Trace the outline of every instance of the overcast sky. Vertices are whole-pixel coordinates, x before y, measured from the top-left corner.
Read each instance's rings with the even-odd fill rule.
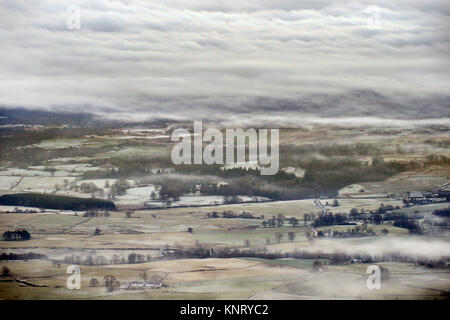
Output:
[[[255,1],[229,0],[158,0],[154,1],[58,0],[35,1],[1,0],[0,5],[0,106],[94,112],[105,116],[129,119],[157,118],[192,119],[221,119],[242,118],[242,113],[256,117],[291,117],[314,116],[331,117],[374,116],[417,119],[450,117],[450,18],[450,6],[447,0],[374,1],[288,0],[259,0]],[[72,4],[80,8],[80,30],[70,30],[67,25],[67,10]]]

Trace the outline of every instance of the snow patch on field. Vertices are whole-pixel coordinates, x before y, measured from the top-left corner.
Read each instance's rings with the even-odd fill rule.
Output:
[[[209,205],[222,204],[224,200],[223,196],[182,196],[179,201],[175,202],[180,206],[201,205]]]
[[[58,139],[44,140],[39,143],[40,144],[36,144],[33,146],[45,149],[64,149],[73,147],[76,148],[80,147],[84,144],[88,143],[88,139],[70,139],[66,138],[68,139]]]
[[[358,184],[351,184],[353,185],[349,185],[343,188],[338,191],[339,195],[348,194],[360,193],[364,194],[365,190],[365,189],[362,185]],[[364,190],[362,193],[361,190]]]
[[[92,171],[96,171],[100,169],[99,167],[95,167],[85,163],[82,163],[78,164],[67,164],[53,165],[52,168],[58,171],[71,172],[71,173],[75,172],[79,173],[81,172]],[[47,168],[44,166],[30,166],[29,169],[40,170],[44,170]]]
[[[269,201],[270,199],[270,198],[258,196],[253,196],[239,195],[238,197],[239,201],[243,203],[250,202],[260,202]]]
[[[156,190],[155,186],[151,185],[149,186],[144,187],[132,188],[128,189],[126,195],[118,196],[113,201],[117,204],[127,205],[128,204],[142,204],[142,206],[145,202],[150,200],[150,196],[152,192]]]
[[[302,169],[297,167],[284,167],[286,168],[282,168],[282,171],[286,172],[286,173],[295,175],[297,178],[301,178],[304,177],[305,172],[306,171]]]
[[[0,205],[0,212],[13,212],[17,209],[22,211],[22,213],[27,213],[27,209],[29,211],[35,211],[37,212],[33,214],[47,215],[45,214],[55,214],[70,215],[74,215],[76,211],[69,210],[65,210],[47,209],[46,208],[44,212],[41,212],[41,209],[36,207],[18,206],[16,206]],[[84,214],[84,210],[83,212],[79,211],[78,214],[82,216]]]
[[[20,179],[20,177],[10,176],[0,176],[0,190],[7,190],[9,189],[16,184]]]

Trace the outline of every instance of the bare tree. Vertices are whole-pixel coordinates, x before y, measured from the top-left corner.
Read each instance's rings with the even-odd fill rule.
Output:
[[[275,237],[278,243],[280,243],[282,238],[283,238],[283,234],[281,232],[277,232],[276,234],[275,232]]]
[[[288,232],[288,237],[291,242],[295,239],[296,235],[295,232]]]
[[[115,277],[111,275],[105,275],[104,278],[105,283],[105,287],[106,287],[108,291],[113,291],[119,288],[120,286],[119,280],[118,282]]]
[[[97,278],[91,278],[90,282],[90,286],[93,287],[97,287],[99,286],[99,282]]]
[[[11,274],[11,272],[9,268],[5,266],[3,266],[2,269],[1,276],[10,276]]]
[[[141,270],[141,276],[145,282],[146,280],[147,282],[148,276],[147,270],[143,270],[142,272]]]

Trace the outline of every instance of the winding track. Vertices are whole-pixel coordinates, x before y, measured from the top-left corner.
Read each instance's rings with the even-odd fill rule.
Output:
[[[327,212],[326,208],[321,204],[320,199],[316,198],[314,201],[314,203],[320,210],[321,208],[322,214],[326,214]]]
[[[24,177],[25,176],[21,176],[17,183],[10,187],[10,191],[11,190],[17,187],[22,181]]]

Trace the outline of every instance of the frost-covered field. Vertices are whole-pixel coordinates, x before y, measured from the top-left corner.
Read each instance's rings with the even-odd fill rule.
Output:
[[[75,177],[65,176],[60,177],[24,177],[20,183],[16,187],[11,190],[16,191],[39,192],[44,192],[48,193],[54,191],[56,184],[62,185],[64,184],[64,180],[68,180],[70,182],[77,180]]]
[[[158,156],[170,155],[171,149],[167,146],[144,146],[138,147],[130,146],[117,151],[106,152],[100,156],[103,158],[122,158],[127,159],[137,157],[142,157],[149,158],[153,157]]]
[[[145,202],[150,200],[150,196],[153,191],[156,191],[155,186],[152,185],[150,186],[136,188],[132,188],[128,189],[126,194],[121,196],[116,196],[116,199],[113,200],[117,204],[128,205],[126,204],[140,205],[144,205],[144,201]]]
[[[336,207],[332,206],[326,206],[327,201],[329,205],[333,204],[334,199],[321,199],[321,203],[331,212],[335,213],[340,212],[345,213],[349,213],[352,208],[368,210],[374,210],[378,209],[382,205],[391,205],[394,207],[398,206],[403,207],[403,202],[399,199],[393,198],[389,199],[385,198],[381,198],[353,199],[355,198],[349,199],[338,199],[339,204],[340,205]]]
[[[175,202],[180,206],[201,205],[209,205],[222,204],[223,202],[223,197],[221,196],[182,196],[179,201]]]
[[[52,169],[59,171],[63,171],[72,173],[77,172],[96,171],[100,169],[99,167],[91,166],[90,164],[82,163],[77,163],[75,164],[64,164],[54,165],[53,164]],[[44,170],[48,167],[42,166],[30,166],[29,169],[40,170]]]
[[[224,200],[223,196],[197,196],[191,195],[193,196],[181,196],[179,201],[171,202],[170,207],[191,206],[197,206],[218,205],[223,204]],[[168,205],[164,201],[158,200],[153,201],[148,201],[148,206],[157,208],[158,207],[165,207]]]
[[[16,185],[19,180],[20,182],[20,177],[12,176],[0,176],[0,190],[7,190]]]
[[[53,173],[50,171],[45,171],[43,167],[41,169],[33,168],[29,167],[28,169],[16,168],[8,168],[7,170],[1,171],[0,172],[0,176],[25,176],[29,177],[40,176],[46,177],[55,176],[66,176],[70,174],[68,171],[54,171]]]
[[[85,163],[78,164],[60,164],[49,166],[30,166],[26,168],[17,168],[13,167],[1,170],[0,173],[0,177],[14,176],[23,177],[61,177],[78,176],[87,171],[96,171],[100,169],[99,167],[95,167]]]
[[[179,201],[175,201],[170,204],[170,207],[199,206],[222,205],[224,204],[224,197],[219,195],[213,196],[185,195],[187,196],[181,196]],[[248,196],[244,196],[240,195],[242,196],[237,196],[240,203],[258,202],[262,202],[270,200],[269,198],[262,197]],[[166,202],[159,200],[153,201],[148,201],[148,207],[166,207]],[[136,189],[141,189],[140,187]]]
[[[80,147],[85,144],[89,142],[89,140],[88,139],[66,138],[59,138],[57,139],[45,140],[40,142],[40,143],[33,145],[33,146],[45,149],[64,149],[72,147]]]
[[[0,205],[0,212],[11,212],[11,213],[16,211],[19,213],[27,213],[27,211],[36,211],[36,213],[45,215],[46,214],[57,214],[70,215],[74,215],[76,211],[68,210],[44,209],[46,210],[42,211],[41,212],[41,208],[34,207],[20,206],[16,206]],[[80,211],[76,213],[81,215],[85,212],[84,211]]]

